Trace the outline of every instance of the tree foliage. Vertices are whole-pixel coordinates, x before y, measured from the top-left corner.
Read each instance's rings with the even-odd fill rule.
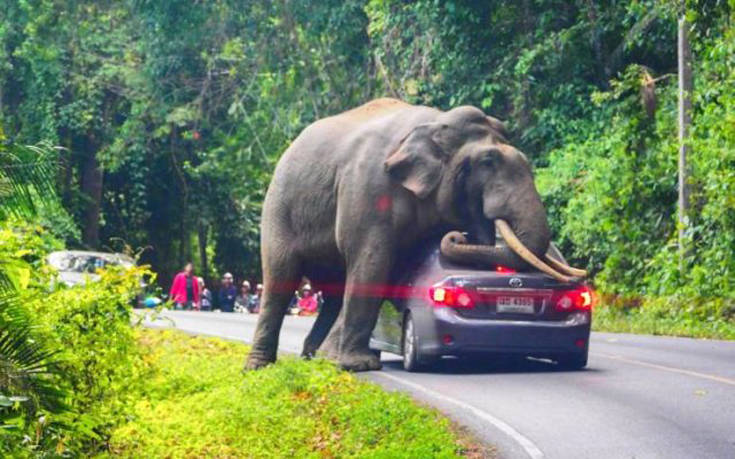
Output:
[[[83,245],[112,246],[117,237],[136,247],[150,247],[144,256],[166,279],[191,257],[207,276],[230,270],[241,276],[258,277],[259,210],[275,162],[292,139],[309,123],[378,96],[392,96],[445,109],[472,103],[509,123],[515,143],[532,159],[557,239],[568,253],[597,273],[596,282],[607,292],[669,296],[674,292],[732,298],[733,246],[732,160],[732,3],[721,0],[688,0],[685,10],[673,0],[633,0],[626,2],[538,0],[474,2],[465,0],[231,1],[189,2],[47,0],[7,1],[0,31],[0,116],[12,135],[29,144],[42,139],[64,147],[56,185],[65,207],[80,224]],[[691,23],[695,63],[692,212],[687,230],[694,248],[681,273],[674,258],[675,208],[675,126],[676,18],[684,12]],[[77,233],[65,231],[72,244]]]

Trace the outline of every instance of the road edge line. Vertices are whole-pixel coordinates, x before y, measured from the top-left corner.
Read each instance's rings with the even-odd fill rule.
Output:
[[[535,459],[540,459],[544,457],[543,453],[532,441],[505,422],[486,412],[461,401],[424,387],[415,383],[408,381],[384,371],[375,371],[370,373],[381,376],[418,391],[436,399],[452,404],[460,408],[470,411],[477,417],[489,423],[502,432],[510,437],[523,448],[530,458]]]

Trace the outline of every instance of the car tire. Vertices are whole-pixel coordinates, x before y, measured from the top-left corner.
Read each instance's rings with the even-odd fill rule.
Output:
[[[434,359],[421,354],[418,344],[418,336],[416,332],[415,324],[410,313],[406,315],[404,323],[402,341],[402,346],[403,366],[406,371],[411,372],[417,372],[426,370],[433,363]]]
[[[588,360],[588,352],[584,352],[578,355],[577,353],[561,355],[556,359],[558,368],[562,370],[580,370],[587,366]]]

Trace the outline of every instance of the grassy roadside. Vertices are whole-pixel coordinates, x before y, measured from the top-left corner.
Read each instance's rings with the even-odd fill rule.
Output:
[[[386,392],[377,386],[340,371],[326,361],[307,362],[294,358],[283,358],[277,364],[257,372],[240,372],[247,346],[214,338],[192,337],[177,331],[142,330],[139,337],[140,344],[148,350],[145,360],[151,374],[140,390],[140,398],[129,421],[114,430],[110,441],[112,454],[127,457],[403,457],[435,457],[480,456],[481,452],[471,446],[463,435],[453,429],[448,420],[431,409],[418,406],[404,394]]]
[[[605,332],[630,333],[714,339],[735,340],[735,320],[726,320],[718,313],[707,314],[697,310],[695,305],[690,310],[674,307],[668,304],[655,302],[638,307],[621,307],[613,303],[603,303],[595,308],[593,322],[593,330]]]

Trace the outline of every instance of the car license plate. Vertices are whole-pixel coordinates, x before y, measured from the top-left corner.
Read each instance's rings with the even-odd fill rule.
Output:
[[[496,303],[498,313],[510,313],[533,314],[535,311],[533,298],[529,297],[513,297],[499,296]]]

